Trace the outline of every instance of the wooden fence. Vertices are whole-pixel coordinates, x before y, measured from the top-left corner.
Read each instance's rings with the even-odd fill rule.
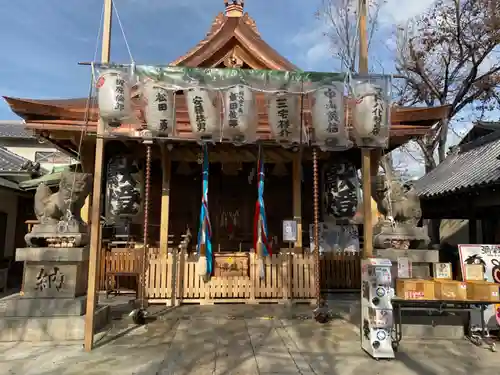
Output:
[[[166,303],[171,304],[188,303],[243,302],[248,303],[277,302],[288,300],[311,302],[316,296],[315,285],[314,256],[310,254],[279,254],[264,258],[264,274],[261,279],[260,264],[253,253],[249,253],[249,276],[221,277],[212,277],[207,283],[199,276],[196,255],[188,255],[183,252],[174,254],[162,254],[156,249],[151,249],[147,258],[146,283],[146,293],[151,303]],[[356,255],[338,255],[329,254],[321,256],[321,281],[323,290],[347,290],[360,288],[360,257]],[[106,271],[117,270],[124,272],[133,272],[138,266],[137,254],[141,254],[142,250],[104,252],[101,258],[100,289],[105,290]]]

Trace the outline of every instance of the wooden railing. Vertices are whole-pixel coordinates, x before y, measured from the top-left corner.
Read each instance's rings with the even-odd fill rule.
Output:
[[[185,251],[163,254],[157,249],[151,249],[147,258],[146,283],[146,293],[151,303],[158,302],[172,304],[186,303],[243,302],[247,303],[278,302],[285,300],[312,301],[316,294],[314,278],[315,274],[314,258],[313,254],[279,254],[263,258],[264,275],[261,279],[261,264],[253,253],[249,253],[249,276],[213,277],[206,283],[199,275],[196,255],[187,255]],[[340,255],[326,254],[321,257],[321,281],[323,290],[348,290],[360,288],[360,255]],[[142,254],[142,249],[132,249],[125,251],[104,253],[101,260],[100,288],[105,289],[106,271],[119,269],[126,272],[134,269],[138,254]]]

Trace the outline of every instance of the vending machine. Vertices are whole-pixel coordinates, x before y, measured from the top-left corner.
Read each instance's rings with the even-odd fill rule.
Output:
[[[384,259],[371,258],[362,261],[362,272],[361,309],[362,313],[361,326],[361,342],[363,350],[376,359],[384,358],[389,359],[394,358],[394,354],[392,342],[393,313],[391,300],[394,295],[394,290],[392,284],[391,268],[392,264],[390,260]]]

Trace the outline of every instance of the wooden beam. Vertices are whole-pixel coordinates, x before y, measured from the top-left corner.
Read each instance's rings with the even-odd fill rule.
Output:
[[[84,347],[86,351],[92,351],[94,344],[94,318],[97,301],[98,265],[98,257],[100,249],[100,220],[101,204],[102,178],[104,146],[104,139],[99,136],[96,140],[93,187],[92,198],[92,207],[90,241],[89,270],[88,277],[87,300],[85,320],[84,339]],[[113,7],[112,0],[104,0],[102,54],[101,59],[102,63],[109,63],[110,57],[112,14]],[[105,124],[101,118],[98,123],[98,134],[104,134]]]
[[[162,254],[166,254],[168,250],[169,227],[170,199],[170,190],[171,168],[171,156],[169,151],[164,143],[162,143],[161,146],[162,174],[162,186],[161,209],[160,234],[160,247]]]
[[[294,154],[293,163],[293,169],[292,173],[293,183],[293,217],[296,222],[297,220],[297,240],[295,243],[295,248],[302,249],[302,212],[301,214],[302,202],[301,188],[302,182],[301,173],[302,161],[302,152],[298,152]]]

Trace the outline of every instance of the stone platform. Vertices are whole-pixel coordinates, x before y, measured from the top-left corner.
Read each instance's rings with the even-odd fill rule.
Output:
[[[48,316],[42,314],[47,314],[52,310],[56,311],[58,307],[65,309],[67,314],[72,313],[79,309],[80,300],[77,304],[66,304],[61,306],[59,302],[54,304],[48,304],[42,312],[34,312],[32,316],[6,316],[0,312],[0,342],[10,342],[27,341],[31,342],[48,341],[65,341],[84,340],[85,315],[76,316],[74,315],[61,316],[62,310],[57,311],[58,316]],[[109,306],[97,306],[96,310],[94,323],[96,332],[105,327],[110,321],[110,310]],[[30,308],[37,304],[26,305],[21,302],[21,298],[13,304],[19,309],[20,314],[27,315],[29,310],[21,310],[24,308]],[[12,300],[10,300],[7,310],[12,313]],[[0,306],[5,304],[4,300],[12,297],[6,297],[0,301]]]
[[[10,296],[0,299],[0,341],[53,341],[84,340],[84,335],[86,305],[87,301],[86,297],[88,274],[88,248],[21,248],[16,250],[16,261],[24,261],[23,293]],[[108,306],[98,306],[95,315],[95,330],[102,329],[110,320],[110,310]]]

